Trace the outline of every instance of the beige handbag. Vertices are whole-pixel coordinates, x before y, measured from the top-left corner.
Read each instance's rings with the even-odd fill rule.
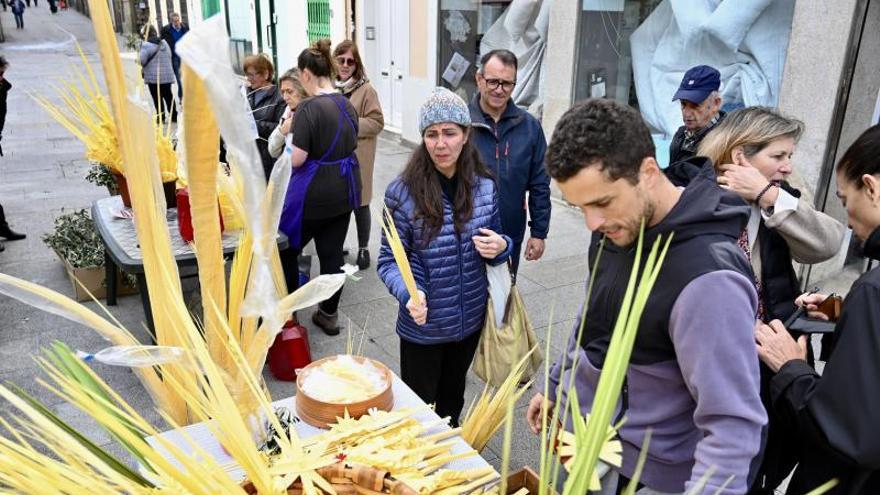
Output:
[[[475,374],[490,385],[496,387],[500,386],[508,376],[513,368],[538,342],[533,328],[526,312],[524,304],[515,284],[510,287],[502,321],[496,322],[494,306],[490,295],[487,305],[486,318],[474,360],[473,367]],[[526,380],[533,376],[540,368],[542,360],[541,350],[537,349],[530,358],[522,378]]]

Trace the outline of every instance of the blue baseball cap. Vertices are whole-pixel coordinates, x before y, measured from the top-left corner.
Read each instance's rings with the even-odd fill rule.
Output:
[[[699,104],[706,100],[713,91],[719,90],[720,86],[720,74],[718,70],[712,67],[705,65],[701,65],[690,68],[685,74],[672,100],[684,100],[692,103]]]

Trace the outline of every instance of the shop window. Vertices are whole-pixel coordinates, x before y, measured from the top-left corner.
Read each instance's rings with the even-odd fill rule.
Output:
[[[577,66],[575,84],[575,100],[597,97],[611,98],[638,107],[633,81],[632,60],[629,38],[636,29],[663,0],[582,0],[579,24]]]
[[[330,38],[330,30],[331,14],[329,0],[308,0],[307,7],[307,18],[308,22],[307,29],[308,38],[310,43],[323,38]]]
[[[511,3],[511,0],[441,0],[438,19],[438,85],[450,88],[468,101],[476,91],[475,77],[480,55],[480,44],[484,34],[499,20]]]

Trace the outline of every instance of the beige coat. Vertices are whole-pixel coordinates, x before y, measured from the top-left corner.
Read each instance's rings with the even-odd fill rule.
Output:
[[[378,96],[374,88],[369,82],[365,81],[349,93],[345,93],[349,98],[359,117],[358,128],[359,128],[356,154],[360,167],[362,183],[361,206],[369,205],[372,198],[372,181],[377,142],[377,137],[384,127],[384,118]]]

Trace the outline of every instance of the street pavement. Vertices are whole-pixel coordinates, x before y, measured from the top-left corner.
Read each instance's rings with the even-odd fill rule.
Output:
[[[12,227],[27,234],[27,240],[5,243],[6,251],[0,254],[0,272],[35,282],[70,296],[73,290],[61,261],[40,239],[52,229],[53,219],[64,212],[90,207],[92,202],[108,195],[106,191],[83,180],[89,168],[82,145],[38,106],[28,92],[43,94],[56,102],[51,85],[70,76],[72,67],[82,65],[72,39],[78,40],[100,78],[100,64],[89,20],[72,10],[51,16],[44,2],[25,13],[25,30],[16,30],[11,13],[0,12],[7,40],[0,48],[11,64],[5,76],[13,85],[8,101],[9,112],[2,140],[4,155],[0,160],[0,199]],[[309,329],[313,359],[344,352],[349,327],[356,343],[364,335],[362,353],[399,371],[399,340],[394,331],[397,305],[375,273],[375,262],[380,236],[381,199],[386,185],[402,170],[410,151],[394,134],[380,136],[375,168],[373,214],[374,222],[370,244],[374,265],[359,274],[362,280],[346,283],[340,306],[343,334],[331,338],[311,324],[311,309],[300,312],[300,319]],[[554,199],[551,227],[544,257],[539,262],[522,262],[518,285],[542,345],[552,327],[551,348],[558,355],[569,332],[582,299],[588,237],[580,213]],[[82,351],[95,352],[109,345],[90,329],[0,295],[0,381],[11,381],[23,387],[99,444],[124,457],[122,450],[110,442],[110,437],[74,408],[36,383],[42,375],[34,359],[56,339]],[[128,369],[95,364],[95,369],[130,403],[156,425],[162,424],[146,392]],[[539,442],[525,427],[524,408],[532,393],[527,393],[516,409],[510,467],[537,466]],[[127,327],[146,342],[139,296],[126,296],[108,310]],[[294,384],[275,380],[268,372],[264,375],[274,399],[294,395]],[[482,454],[498,468],[502,439],[500,432]],[[469,402],[483,390],[482,381],[469,373],[466,397]],[[198,286],[189,278],[183,282],[187,298],[198,297]],[[353,219],[347,241],[353,260],[357,245]],[[1,403],[0,414],[9,415],[9,404]],[[318,265],[316,257],[311,272],[317,276]]]

